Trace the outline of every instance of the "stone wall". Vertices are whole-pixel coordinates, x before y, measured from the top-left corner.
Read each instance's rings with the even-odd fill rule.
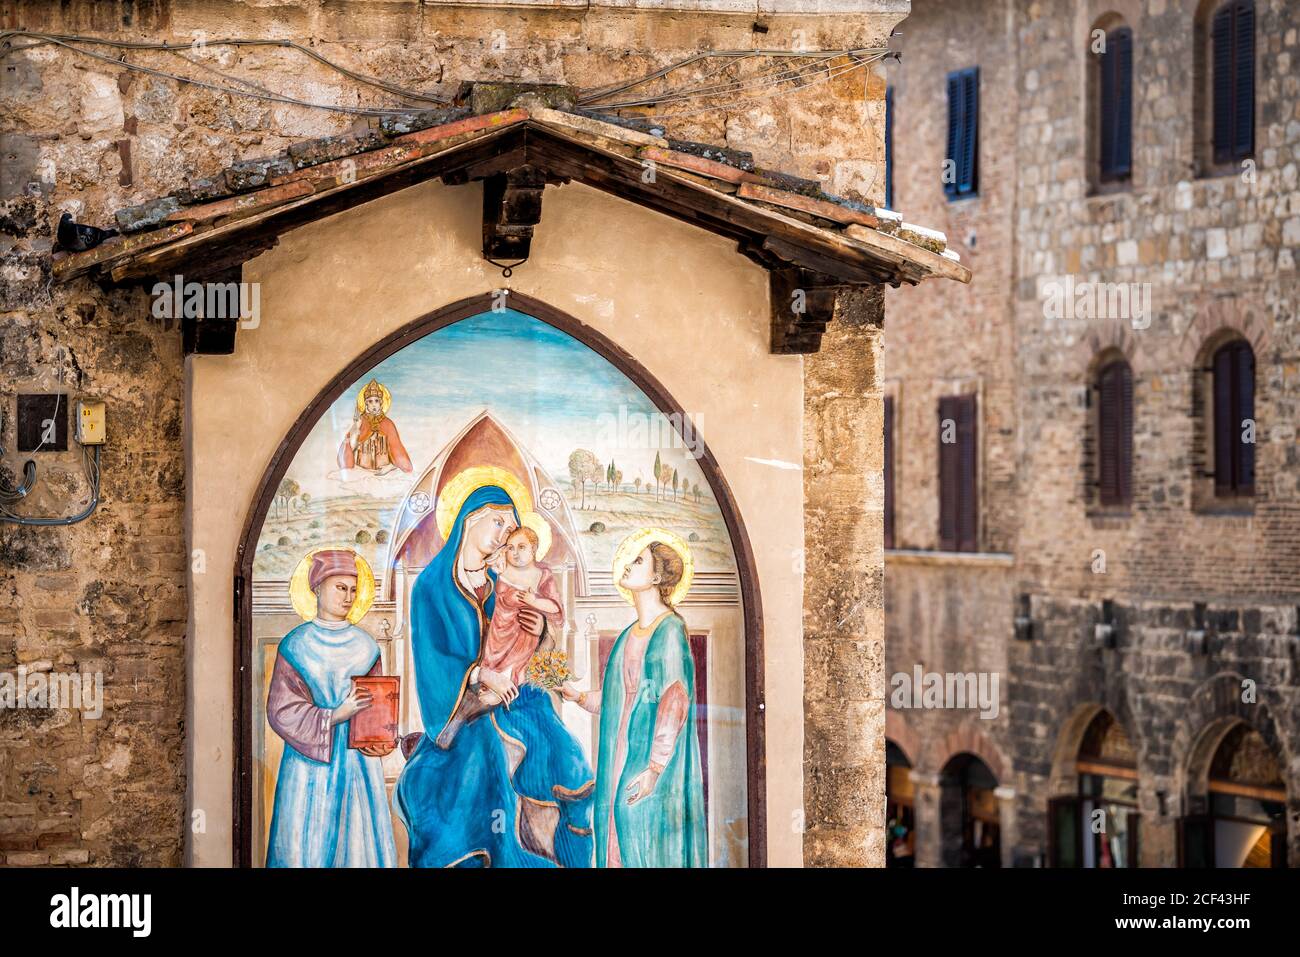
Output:
[[[1300,454],[1295,425],[1300,393],[1300,331],[1295,248],[1300,242],[1300,78],[1296,71],[1300,10],[1284,0],[1257,1],[1256,148],[1252,167],[1207,171],[1198,160],[1193,70],[1198,3],[1163,0],[1127,3],[1007,0],[999,3],[916,3],[908,24],[895,149],[898,201],[914,204],[914,189],[943,205],[939,174],[911,171],[913,147],[937,162],[943,151],[943,76],[981,58],[981,198],[949,204],[952,224],[970,211],[1010,227],[991,262],[975,251],[975,284],[989,291],[967,314],[928,300],[933,288],[892,293],[887,350],[899,333],[910,347],[889,352],[907,406],[910,376],[939,383],[978,364],[1011,363],[1010,436],[997,451],[984,446],[985,475],[996,482],[995,460],[1011,470],[1012,512],[984,499],[985,548],[1014,551],[1014,574],[1006,589],[993,593],[1004,651],[979,653],[978,668],[1006,667],[1004,721],[985,729],[1013,762],[1018,838],[1013,857],[1027,862],[1045,851],[1045,813],[1063,735],[1081,708],[1105,705],[1123,724],[1139,754],[1142,863],[1167,866],[1175,861],[1174,821],[1195,807],[1186,771],[1192,743],[1219,718],[1240,717],[1265,735],[1287,767],[1291,862],[1300,861],[1300,706],[1294,605],[1300,593]],[[1250,340],[1256,356],[1256,495],[1227,509],[1213,499],[1205,448],[1203,372],[1209,346],[1227,334]],[[1091,27],[1114,22],[1118,14],[1134,30],[1133,177],[1127,187],[1098,192],[1091,177],[1087,46]],[[1131,509],[1101,509],[1092,486],[1088,394],[1099,355],[1124,354],[1134,375],[1134,495]],[[1044,306],[1049,282],[1149,283],[1153,306],[1147,316],[1062,319]],[[926,546],[934,489],[913,486],[907,470],[933,468],[911,460],[907,442],[933,443],[905,421],[900,429],[900,544]],[[939,671],[971,668],[972,626],[960,620],[924,649],[907,633],[891,651],[890,670],[906,668],[914,658]],[[889,608],[917,591],[916,571],[888,559]],[[1113,601],[1120,627],[1117,648],[1100,648],[1092,635],[1104,600]],[[982,589],[975,570],[939,586],[930,600],[946,605]],[[1033,641],[1015,641],[1012,626],[1021,594],[1030,598]],[[1207,651],[1192,641],[1198,603],[1206,609]],[[946,336],[970,329],[989,329],[958,352]],[[1240,704],[1242,679],[1258,683],[1258,704]],[[957,717],[925,715],[939,737]],[[928,101],[912,95],[918,74],[933,89]],[[1011,179],[989,182],[987,160]],[[989,427],[982,442],[1000,441]]]
[[[0,313],[0,399],[11,419],[0,434],[0,445],[10,452],[15,448],[14,393],[34,391],[91,396],[107,401],[109,443],[103,453],[101,505],[89,521],[65,528],[36,528],[0,523],[0,671],[77,672],[102,681],[103,715],[68,709],[0,709],[0,861],[9,865],[106,864],[159,866],[180,864],[185,802],[184,747],[185,594],[183,372],[179,335],[151,320],[144,295],[83,289],[47,295],[37,281],[11,281],[6,295],[24,297],[25,309]],[[0,475],[11,486],[23,460],[36,458],[39,483],[30,503],[16,509],[27,515],[71,515],[88,503],[90,492],[78,445],[69,440],[72,452],[9,456]],[[38,241],[50,231],[43,220],[26,232]]]
[[[8,863],[178,864],[184,843],[186,699],[202,691],[184,687],[186,566],[183,444],[187,439],[179,332],[151,321],[148,300],[140,290],[104,291],[81,280],[67,287],[50,286],[51,229],[65,210],[81,222],[109,226],[114,210],[166,193],[237,161],[272,154],[301,139],[343,132],[367,122],[355,116],[237,97],[126,70],[58,47],[43,46],[7,56],[0,72],[4,166],[0,184],[0,368],[4,408],[12,409],[14,393],[64,387],[74,398],[93,395],[109,402],[103,502],[95,519],[63,530],[39,531],[0,525],[0,589],[13,597],[0,612],[0,669],[47,661],[56,669],[103,666],[109,710],[98,723],[55,715],[0,718],[6,746],[0,756],[0,845]],[[686,0],[666,10],[543,2],[505,7],[460,3],[183,0],[45,3],[32,0],[5,5],[3,27],[195,45],[182,53],[133,51],[131,62],[221,83],[217,70],[300,99],[349,107],[387,107],[395,101],[282,47],[225,47],[204,42],[230,36],[295,39],[353,70],[404,86],[451,95],[462,79],[505,78],[593,87],[633,78],[704,49],[790,48],[839,49],[880,44],[908,10],[905,0],[823,3],[821,13],[794,12],[796,4],[765,4],[763,13]],[[666,110],[673,135],[752,151],[760,164],[818,179],[835,193],[877,202],[882,199],[883,82],[878,72],[854,71],[800,93],[727,104],[723,109]],[[76,453],[40,456],[43,479],[31,511],[64,507],[84,494]],[[856,800],[870,819],[881,817],[877,740],[857,740],[847,762],[864,774],[841,785],[874,789]],[[845,669],[878,670],[880,625],[867,620],[858,643],[836,648]],[[8,480],[20,465],[10,422],[2,435]],[[853,519],[859,535],[878,528],[878,503]],[[819,806],[858,807],[836,791],[819,787]],[[854,851],[839,860],[871,860],[860,819]],[[804,757],[817,763],[829,753],[813,740]],[[844,367],[867,373],[849,347]],[[875,379],[863,379],[856,391],[874,394]],[[871,477],[860,461],[852,473]]]
[[[805,528],[804,677],[805,720],[804,775],[804,861],[808,866],[884,865],[883,747],[884,731],[883,488],[883,405],[879,379],[883,306],[879,292],[850,296],[838,304],[836,320],[823,339],[821,352],[804,360],[804,506]]]

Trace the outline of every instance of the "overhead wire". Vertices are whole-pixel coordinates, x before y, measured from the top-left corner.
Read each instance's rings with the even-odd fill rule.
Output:
[[[683,101],[697,98],[723,96],[760,88],[810,74],[821,73],[823,64],[846,55],[837,53],[819,57],[810,65],[793,68],[785,64],[774,66],[751,77],[719,85],[690,88],[679,91],[667,91],[638,100],[602,105],[603,109],[621,109]]]
[[[81,35],[45,33],[35,31],[7,30],[0,32],[0,43],[12,36],[29,37],[40,41],[14,49],[25,49],[45,43],[81,43],[133,50],[181,51],[216,46],[250,47],[255,46],[271,46],[294,50],[355,81],[402,97],[444,105],[450,102],[444,97],[430,94],[392,84],[347,68],[304,45],[285,39],[253,38],[235,38],[203,39],[188,43],[175,43],[119,40]],[[1,58],[5,51],[0,51]]]
[[[850,64],[823,71],[815,78],[787,92],[796,92],[822,84],[850,72],[869,66],[875,59],[854,59]],[[678,110],[668,113],[652,114],[643,118],[651,120],[664,120],[719,111],[721,107],[712,105],[690,110]],[[737,102],[747,103],[760,102],[787,91],[778,88],[758,96],[742,97],[730,101],[726,107],[733,108]]]
[[[112,57],[77,45],[82,42],[141,50],[155,50],[173,53],[194,49],[193,44],[143,44],[78,37],[68,40],[53,34],[32,34],[26,31],[0,31],[0,43],[9,36],[24,35],[40,37],[38,42],[0,50],[0,59],[10,53],[45,45],[54,45],[131,71],[159,77],[224,94],[249,97],[259,100],[353,115],[385,116],[412,110],[411,105],[383,108],[349,107],[303,100],[267,91],[249,82],[229,75],[210,67],[205,67],[230,82],[253,88],[244,90],[207,82],[190,77]],[[262,44],[292,48],[306,53],[355,80],[384,89],[388,92],[429,103],[446,104],[446,100],[391,86],[348,70],[297,44],[287,41],[205,41],[205,46],[227,43],[231,45],[245,45]]]
[[[576,104],[600,110],[616,110],[683,103],[698,99],[737,97],[742,103],[765,99],[779,91],[760,96],[744,95],[757,90],[794,82],[796,91],[820,83],[891,55],[887,48],[863,48],[837,51],[745,50],[703,51],[661,67],[641,77],[580,94]],[[398,86],[354,71],[303,45],[290,40],[229,38],[202,40],[186,44],[124,40],[20,30],[0,31],[0,44],[18,36],[33,39],[32,43],[0,49],[0,59],[14,52],[51,44],[119,67],[232,96],[242,96],[264,101],[351,115],[384,116],[413,109],[410,105],[391,108],[343,106],[304,100],[277,93],[184,55],[186,51],[217,46],[271,46],[296,51],[355,81],[403,98],[446,106],[447,98]],[[79,44],[106,46],[127,51],[158,51],[168,53],[242,88],[214,83],[98,53]],[[694,84],[616,103],[600,103],[606,98],[666,77],[695,63],[718,58],[729,61],[695,79]],[[761,57],[780,61],[749,76],[711,84],[707,82],[748,60]],[[709,112],[718,107],[705,107],[662,115],[681,116]],[[829,62],[846,56],[851,61],[847,67],[831,67]],[[808,66],[791,61],[812,60]],[[799,83],[810,75],[816,78]]]

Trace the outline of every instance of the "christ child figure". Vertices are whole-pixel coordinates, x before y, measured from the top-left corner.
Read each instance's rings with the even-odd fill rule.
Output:
[[[521,526],[512,532],[499,555],[500,565],[495,584],[495,604],[484,645],[479,674],[481,700],[488,705],[509,704],[517,697],[529,663],[543,640],[527,631],[519,620],[519,611],[527,607],[541,613],[550,628],[559,631],[563,625],[563,610],[558,585],[550,568],[535,559],[540,538],[532,528]]]

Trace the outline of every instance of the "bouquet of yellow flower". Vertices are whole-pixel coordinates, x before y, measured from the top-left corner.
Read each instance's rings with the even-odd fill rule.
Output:
[[[549,691],[558,690],[564,682],[571,680],[575,677],[569,670],[567,654],[561,650],[537,651],[530,660],[526,670],[525,678],[527,682]]]

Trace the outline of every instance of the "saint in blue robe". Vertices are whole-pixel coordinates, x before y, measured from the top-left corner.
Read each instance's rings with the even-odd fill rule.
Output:
[[[379,660],[379,646],[369,634],[353,624],[312,621],[294,628],[280,643],[267,711],[269,723],[286,742],[278,773],[266,863],[268,867],[395,867],[395,844],[381,760],[347,747],[349,721],[329,726],[329,716],[349,694],[352,677],[370,674]]]

